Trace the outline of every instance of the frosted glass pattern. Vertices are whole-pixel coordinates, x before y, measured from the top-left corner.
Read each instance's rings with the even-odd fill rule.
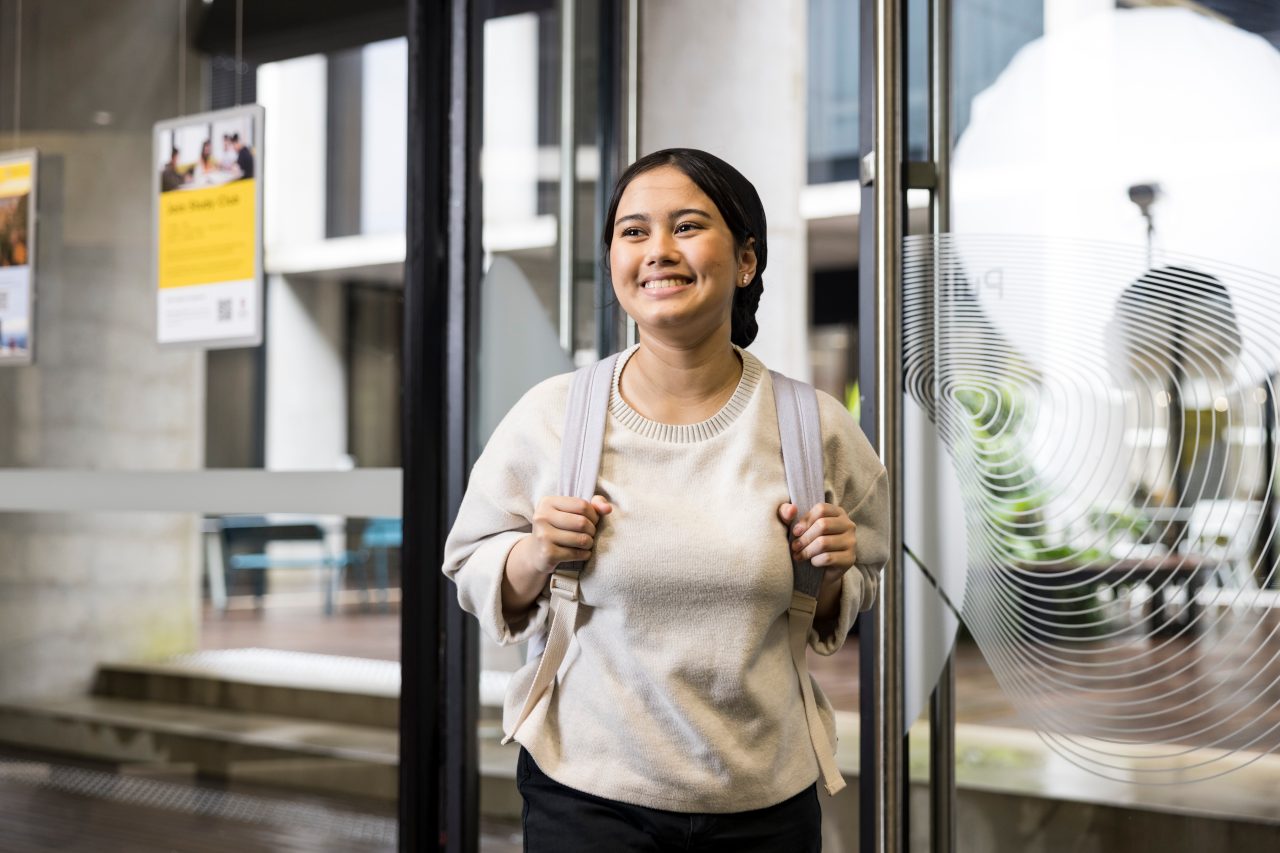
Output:
[[[962,507],[967,556],[960,611],[1005,691],[1051,747],[1078,765],[1108,778],[1162,784],[1200,780],[1231,771],[1280,746],[1280,585],[1277,573],[1275,489],[1276,381],[1280,366],[1280,277],[1220,262],[1162,251],[1151,261],[1146,247],[1024,236],[970,234],[908,238],[906,246],[906,402],[920,409],[940,438]]]

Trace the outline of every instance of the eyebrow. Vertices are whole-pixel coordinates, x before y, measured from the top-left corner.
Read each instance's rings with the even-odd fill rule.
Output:
[[[703,210],[695,208],[684,208],[671,212],[669,219],[674,220],[687,215],[697,215],[708,219],[712,218],[710,214]],[[615,218],[615,227],[625,222],[632,221],[647,223],[651,221],[649,214],[639,213],[635,213]]]

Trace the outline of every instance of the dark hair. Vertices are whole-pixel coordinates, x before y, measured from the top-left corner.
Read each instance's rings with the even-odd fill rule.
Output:
[[[764,208],[755,187],[738,170],[718,157],[701,150],[686,148],[670,148],[651,153],[633,163],[619,178],[614,188],[605,219],[602,240],[606,262],[611,246],[619,202],[627,186],[638,176],[653,169],[669,165],[678,169],[706,194],[717,207],[731,232],[737,249],[742,249],[750,238],[755,239],[753,247],[757,262],[753,280],[745,287],[735,287],[731,319],[731,341],[739,346],[746,347],[755,339],[758,331],[755,315],[764,286],[762,275],[767,263],[767,229]]]

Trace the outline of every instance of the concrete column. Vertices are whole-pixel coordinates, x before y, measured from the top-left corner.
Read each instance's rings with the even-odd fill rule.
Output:
[[[327,62],[324,56],[306,56],[265,65],[259,70],[257,85],[258,101],[265,108],[264,209],[264,241],[269,256],[273,246],[315,242],[325,239],[326,211],[326,152]]]
[[[267,284],[267,354],[266,465],[271,471],[336,470],[349,466],[346,413],[345,320],[345,288],[337,282],[297,280],[273,274]]]
[[[484,23],[484,47],[489,73],[484,74],[483,109],[484,144],[481,154],[481,169],[484,217],[486,223],[524,223],[537,215],[539,73],[538,50],[538,17],[536,13],[524,13],[492,19]]]
[[[406,214],[407,112],[408,57],[406,39],[394,39],[365,46],[362,51],[361,173],[361,201],[360,220],[362,233],[393,233],[405,230]]]
[[[806,248],[806,225],[799,212],[799,198],[806,181],[806,86],[807,0],[648,0],[642,5],[641,58],[640,154],[668,147],[691,147],[705,149],[734,165],[757,187],[767,213],[769,258],[758,315],[759,333],[751,349],[768,367],[807,381],[810,377],[808,346],[809,289]]]

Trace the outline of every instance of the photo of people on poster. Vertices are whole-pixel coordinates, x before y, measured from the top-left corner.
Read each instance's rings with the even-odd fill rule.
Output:
[[[247,115],[211,122],[199,122],[161,132],[158,149],[161,192],[204,188],[256,177],[255,133],[252,120]]]

